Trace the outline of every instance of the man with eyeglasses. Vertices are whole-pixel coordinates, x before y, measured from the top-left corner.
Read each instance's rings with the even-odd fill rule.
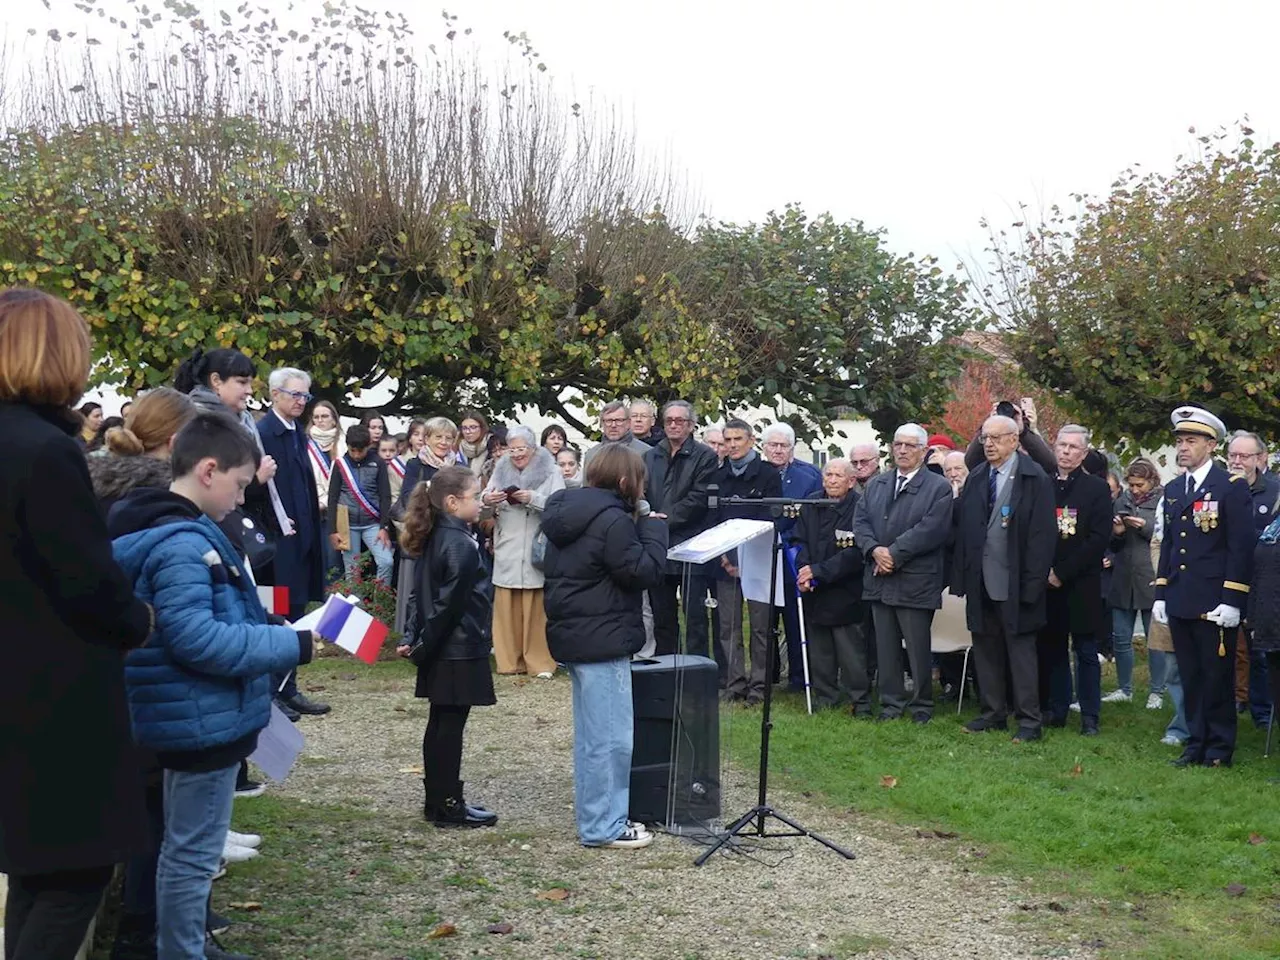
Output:
[[[941,607],[945,570],[943,553],[951,537],[953,499],[949,482],[925,467],[928,434],[919,424],[907,423],[895,430],[892,446],[895,469],[872,478],[855,509],[853,526],[854,540],[864,556],[862,597],[870,602],[878,653],[881,714],[878,719],[887,722],[907,715],[917,724],[929,723],[933,713],[931,631],[935,611]],[[903,678],[902,650],[904,645],[914,684],[910,697],[906,693]]]
[[[1274,518],[1280,506],[1280,478],[1267,469],[1267,448],[1261,437],[1254,433],[1239,430],[1232,434],[1227,450],[1228,471],[1242,477],[1248,483],[1253,505],[1253,521],[1259,536]],[[1236,700],[1238,714],[1248,710],[1257,729],[1266,729],[1272,707],[1269,699],[1266,656],[1253,650],[1252,630],[1245,628],[1239,639],[1236,662]]]
[[[1033,399],[1028,397],[1017,403],[1006,400],[992,405],[991,416],[1006,415],[1014,422],[1018,433],[1018,452],[1031,458],[1050,477],[1057,471],[1056,455],[1036,429],[1037,413]],[[979,467],[984,461],[984,448],[979,435],[972,440],[966,451],[964,460],[971,471]]]
[[[1214,463],[1213,455],[1226,432],[1221,419],[1202,408],[1187,404],[1172,412],[1177,465],[1187,472],[1165,486],[1163,506],[1163,534],[1154,587],[1153,620],[1168,624],[1183,687],[1188,736],[1174,765],[1231,766],[1237,733],[1234,703],[1234,666],[1238,627],[1248,599],[1257,534],[1249,490],[1242,476],[1229,473]]]
[[[289,620],[296,620],[304,614],[309,603],[323,598],[324,582],[322,529],[314,473],[308,458],[305,431],[300,428],[306,408],[313,398],[310,392],[311,377],[303,371],[293,368],[281,368],[272,372],[268,380],[272,407],[257,425],[265,454],[275,459],[277,466],[274,482],[284,517],[274,504],[258,497],[260,518],[275,536],[276,550],[270,575],[262,578],[264,583],[287,587],[289,592]],[[298,691],[295,676],[291,671],[286,682],[283,675],[276,678],[276,689],[285,681],[278,698],[286,714],[320,715],[329,712],[330,706],[313,701]]]
[[[852,445],[849,451],[849,461],[853,471],[855,480],[855,487],[860,497],[865,496],[867,483],[880,472],[880,451],[878,445],[873,442],[860,442]]]
[[[631,432],[635,438],[650,447],[657,446],[666,436],[665,425],[657,422],[656,411],[654,404],[646,400],[635,400],[630,403],[629,414]]]
[[[718,465],[714,451],[693,438],[696,420],[692,405],[682,399],[666,403],[663,410],[664,439],[644,454],[647,476],[646,497],[654,517],[667,520],[669,546],[673,547],[705,530],[708,513],[708,490]],[[709,657],[710,650],[705,602],[708,587],[700,570],[693,570],[688,585],[682,583],[683,564],[669,560],[665,583],[648,591],[653,610],[656,653],[660,655],[679,653],[679,630],[680,596],[684,602],[686,641],[684,653]]]
[[[1046,594],[1056,546],[1055,493],[1049,477],[1029,456],[1019,453],[1019,425],[1010,417],[997,415],[986,419],[979,437],[986,462],[970,473],[955,508],[960,512],[952,578],[952,592],[966,598],[966,623],[974,639],[972,656],[981,699],[981,714],[962,728],[968,733],[1005,731],[1011,710],[1017,719],[1016,744],[1042,738],[1036,635],[1047,623]]]
[[[602,439],[600,443],[587,450],[584,460],[584,476],[586,465],[590,464],[596,454],[611,445],[618,445],[632,450],[643,458],[649,451],[651,447],[634,436],[631,429],[630,410],[623,400],[613,400],[606,404],[600,415]]]

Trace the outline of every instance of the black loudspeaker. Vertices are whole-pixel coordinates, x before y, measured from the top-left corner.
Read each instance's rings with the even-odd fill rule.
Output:
[[[630,787],[629,817],[634,821],[675,825],[718,819],[721,810],[718,697],[718,667],[713,659],[687,655],[666,655],[632,663],[632,687],[634,718],[634,737]]]

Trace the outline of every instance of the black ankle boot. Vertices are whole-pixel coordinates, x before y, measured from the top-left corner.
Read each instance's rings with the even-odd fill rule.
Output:
[[[460,798],[451,796],[445,799],[442,804],[432,809],[431,818],[433,824],[439,827],[455,827],[474,828],[492,826],[497,822],[497,815],[486,812],[481,815],[474,814]]]
[[[492,817],[495,824],[497,820],[497,815],[480,804],[471,804],[463,800],[464,805],[471,816],[481,818],[485,818]],[[465,798],[464,782],[458,781],[455,796],[459,798]]]

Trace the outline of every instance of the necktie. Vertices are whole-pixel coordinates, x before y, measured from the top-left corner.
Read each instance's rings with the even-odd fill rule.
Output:
[[[899,474],[897,480],[897,484],[894,496],[895,501],[899,497],[906,484],[908,481],[908,477]]]
[[[993,508],[997,495],[997,484],[998,470],[989,467],[988,485],[989,489],[989,508]]]
[[[1194,479],[1192,473],[1187,473],[1187,488],[1186,492],[1188,499],[1194,494]]]

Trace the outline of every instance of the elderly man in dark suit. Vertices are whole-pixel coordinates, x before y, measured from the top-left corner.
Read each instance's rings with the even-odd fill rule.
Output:
[[[802,597],[809,649],[811,685],[816,708],[823,709],[849,702],[854,716],[869,717],[871,712],[869,678],[863,629],[865,606],[861,601],[862,556],[855,544],[853,521],[859,496],[855,488],[856,479],[848,459],[830,459],[823,468],[823,494],[813,494],[840,501],[835,505],[802,506],[793,534],[797,549],[797,581]]]
[[[1048,574],[1047,623],[1038,638],[1041,707],[1044,722],[1050,726],[1065,726],[1071,700],[1072,679],[1069,643],[1074,647],[1076,662],[1076,684],[1082,719],[1081,735],[1098,735],[1101,698],[1098,638],[1103,625],[1102,560],[1110,541],[1113,514],[1109,488],[1104,479],[1086,473],[1082,466],[1089,449],[1089,432],[1083,427],[1069,423],[1060,429],[1054,447],[1058,467],[1055,485],[1057,536],[1053,566]]]
[[[1005,730],[1011,706],[1018,721],[1015,743],[1042,738],[1038,686],[1036,633],[1045,626],[1048,578],[1054,557],[1056,534],[1053,485],[1047,475],[1031,458],[1018,452],[1019,425],[1008,417],[994,416],[985,421],[980,438],[986,462],[970,473],[956,507],[960,512],[953,572],[953,592],[966,597],[966,621],[974,637],[973,657],[982,700],[982,714],[963,728],[970,733]]]
[[[927,723],[933,718],[931,629],[934,613],[940,606],[944,584],[944,551],[952,531],[952,491],[947,479],[925,468],[928,434],[919,424],[907,423],[896,430],[891,448],[896,469],[872,477],[854,513],[854,537],[864,558],[863,597],[870,602],[876,638],[882,720],[893,720],[908,712],[915,723]],[[904,642],[914,685],[910,700],[904,690],[901,653]]]
[[[274,585],[289,588],[289,618],[294,621],[303,615],[309,602],[323,598],[323,542],[314,473],[308,459],[302,416],[311,399],[309,374],[295,368],[284,368],[273,371],[269,378],[272,407],[257,425],[264,453],[275,460],[278,468],[273,480],[274,490],[265,489],[257,510],[276,538],[276,550],[269,578]],[[278,697],[284,712],[317,715],[329,712],[329,706],[312,700],[298,691],[295,676],[277,677],[277,689],[283,680],[284,686]]]

